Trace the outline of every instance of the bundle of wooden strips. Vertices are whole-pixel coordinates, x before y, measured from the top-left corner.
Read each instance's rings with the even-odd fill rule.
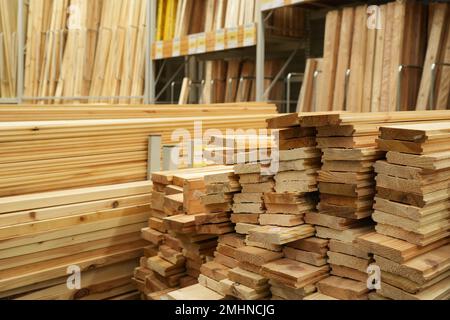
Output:
[[[151,182],[132,183],[70,190],[0,198],[0,298],[33,300],[104,299],[127,299],[139,297],[136,287],[130,282],[133,271],[137,266],[147,243],[140,238],[140,229],[144,227],[150,215]],[[68,285],[70,276],[76,277],[76,272],[80,272],[80,288],[76,288],[76,278]]]
[[[450,122],[435,122],[431,123],[381,127],[378,147],[387,152],[386,160],[380,160],[375,164],[377,194],[375,201],[373,218],[377,224],[375,232],[358,239],[361,244],[374,254],[375,264],[381,268],[381,287],[376,292],[385,298],[399,300],[421,300],[448,299],[450,294],[450,220],[449,209],[450,201],[448,190],[450,173],[448,144],[450,131]]]
[[[132,99],[128,98],[118,99],[105,97],[142,97],[143,91],[145,60],[146,11],[147,0],[132,0],[120,1],[119,5],[113,0],[65,0],[61,1],[51,0],[37,0],[30,3],[26,44],[27,50],[26,54],[24,94],[27,101],[44,103],[48,102],[89,102],[79,97],[93,96],[92,101],[127,102],[142,103],[142,98]]]
[[[18,1],[14,0],[0,0],[0,66],[1,64],[0,73],[0,98],[12,98],[16,96],[16,84],[18,71],[17,70],[17,46],[18,42],[17,31]]]
[[[378,6],[369,6],[365,5],[329,11],[326,18],[324,49],[324,54],[319,67],[314,60],[310,60],[305,71],[305,80],[299,102],[299,111],[319,111],[346,110],[356,112],[370,112],[404,110],[424,110],[428,108],[432,82],[432,64],[438,64],[438,72],[435,81],[434,105],[427,109],[447,109],[450,91],[446,75],[450,69],[439,64],[448,62],[448,11],[448,4],[426,4],[411,0],[392,2]],[[317,101],[311,99],[311,92],[320,91]],[[313,78],[314,72],[320,73],[320,78]]]

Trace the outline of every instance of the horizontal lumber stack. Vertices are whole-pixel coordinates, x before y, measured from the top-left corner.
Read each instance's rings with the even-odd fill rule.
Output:
[[[373,195],[374,191],[373,168],[373,163],[384,156],[384,152],[379,152],[375,147],[375,136],[361,134],[355,129],[348,135],[341,130],[346,130],[345,126],[325,126],[318,128],[318,147],[323,150],[322,163],[322,168],[319,173],[320,202],[318,206],[318,213],[312,213],[306,216],[306,222],[316,225],[317,235],[321,238],[330,239],[329,245],[328,258],[332,276],[318,283],[318,289],[320,293],[339,299],[367,299],[366,270],[371,262],[370,255],[355,244],[356,236],[372,231],[369,218],[372,212]]]
[[[136,288],[130,280],[147,245],[140,237],[140,229],[144,227],[150,215],[150,206],[152,186],[149,181],[99,187],[68,190],[0,198],[0,298],[34,300],[102,299],[123,298],[127,295],[136,295]],[[77,270],[81,272],[81,289],[70,290],[67,285],[67,278]]]
[[[320,195],[320,202],[318,206],[318,213],[307,214],[305,222],[316,225],[317,236],[321,238],[330,239],[328,256],[332,277],[324,280],[317,285],[320,293],[339,299],[368,299],[368,290],[366,285],[367,275],[366,270],[372,261],[368,251],[357,242],[357,238],[373,231],[371,219],[373,208],[375,189],[374,165],[377,160],[384,158],[385,152],[377,147],[376,140],[379,127],[388,122],[395,123],[420,121],[430,121],[448,117],[448,114],[441,114],[437,112],[416,113],[412,112],[400,113],[370,113],[366,114],[340,113],[334,113],[310,115],[300,114],[300,123],[307,127],[316,127],[318,147],[323,150],[322,167],[318,176]]]
[[[150,219],[148,219],[147,226],[141,230],[141,237],[149,243],[144,255],[140,260],[140,266],[135,270],[133,280],[142,294],[144,299],[158,299],[171,290],[175,290],[180,283],[180,278],[185,275],[184,264],[185,260],[182,256],[182,250],[181,243],[175,238],[169,234],[166,226],[163,220],[166,216],[174,215],[174,207],[181,211],[183,202],[182,197],[183,192],[182,188],[171,185],[173,179],[171,176],[164,179],[158,173],[151,176],[153,185]],[[158,265],[165,264],[166,272],[171,272],[172,278],[169,277],[165,278],[161,273],[169,275],[159,268]],[[178,274],[173,272],[177,263],[183,265],[183,269],[178,268]]]
[[[239,182],[241,186],[241,192],[234,195],[234,199],[232,220],[236,225],[236,232],[240,234],[248,234],[248,230],[254,225],[259,225],[260,217],[266,210],[264,203],[264,192],[269,192],[273,190],[275,184],[272,176],[261,174],[262,170],[268,169],[268,165],[263,163],[245,163],[243,164],[238,164],[234,166],[234,171],[239,177]]]
[[[270,279],[272,299],[300,300],[316,291],[315,283],[327,276],[328,268],[326,261],[327,241],[313,237],[315,233],[314,227],[305,223],[305,217],[316,210],[317,196],[317,171],[320,167],[320,150],[316,148],[316,128],[304,128],[300,126],[297,115],[288,115],[268,120],[268,128],[278,129],[278,159],[272,159],[272,166],[276,161],[275,188],[275,192],[266,192],[264,196],[266,213],[260,217],[261,227],[250,230],[249,240],[277,248],[282,251],[284,258],[269,262],[261,266],[261,274]]]
[[[155,254],[150,257],[144,257],[141,261],[141,267],[143,272],[149,275],[140,280],[142,291],[148,299],[159,299],[172,291],[185,287],[197,282],[201,267],[208,257],[212,257],[217,244],[217,235],[230,230],[231,225],[228,217],[207,214],[200,200],[205,191],[204,179],[205,175],[228,172],[227,168],[222,166],[215,167],[158,172],[152,174],[154,189],[152,197],[152,215],[148,227],[142,230],[142,237],[152,243]],[[217,234],[207,234],[209,232]]]
[[[172,143],[172,133],[178,129],[187,129],[193,137],[194,122],[201,121],[203,130],[214,128],[223,131],[227,129],[255,129],[264,127],[265,120],[276,112],[274,110],[268,114],[255,114],[253,109],[248,116],[239,107],[234,115],[215,116],[213,107],[205,109],[209,116],[196,117],[184,116],[179,118],[167,117],[162,118],[77,120],[6,122],[0,122],[0,196],[8,196],[74,188],[140,181],[147,179],[148,139],[149,135],[162,135],[162,145]]]
[[[375,233],[363,236],[358,241],[374,254],[375,262],[381,269],[381,287],[376,293],[389,299],[426,300],[444,300],[450,298],[450,222],[449,207],[450,203],[448,191],[450,178],[449,174],[450,166],[447,160],[449,153],[450,122],[435,122],[434,123],[390,126],[382,127],[380,131],[379,148],[387,152],[386,160],[380,161],[375,164],[377,188],[373,218],[377,224]]]
[[[254,242],[249,239],[250,230],[259,226],[261,217],[265,213],[266,209],[264,203],[264,193],[268,191],[273,191],[274,184],[273,176],[269,174],[263,174],[264,171],[269,169],[270,164],[267,160],[261,162],[239,163],[234,166],[234,172],[239,176],[239,180],[241,187],[241,192],[234,195],[234,199],[232,220],[236,225],[236,233],[245,239],[244,244],[237,249],[235,255],[238,262],[237,267],[229,271],[229,278],[222,281],[225,292],[229,295],[241,300],[260,300],[268,297],[270,294],[268,279],[262,276],[259,271],[262,264],[282,256],[282,253],[278,251],[271,251],[264,243]]]
[[[219,226],[225,224],[226,228],[219,228],[216,233],[214,229],[201,230],[204,232],[209,232],[219,235],[217,248],[214,253],[214,259],[203,264],[200,269],[200,274],[198,278],[199,283],[204,287],[217,293],[222,297],[228,296],[222,285],[222,281],[228,279],[229,270],[237,266],[236,253],[236,249],[243,244],[243,238],[234,233],[234,226],[230,221],[234,194],[240,191],[240,185],[231,165],[228,170],[223,173],[209,174],[204,177],[206,190],[201,200],[207,212],[202,216],[215,218],[217,216],[221,218]],[[197,226],[197,231],[209,226],[215,226],[215,224],[207,224],[203,226]],[[214,295],[210,298],[215,300]]]
[[[217,270],[224,270],[235,266],[232,247],[223,236],[235,230],[230,221],[229,212],[231,208],[232,194],[240,189],[230,190],[228,181],[236,182],[232,167],[220,166],[186,169],[153,173],[152,178],[154,189],[152,207],[152,217],[149,222],[149,227],[143,230],[143,237],[154,245],[156,255],[149,258],[145,257],[141,262],[141,271],[149,276],[144,279],[143,290],[148,299],[159,299],[163,298],[176,299],[177,295],[183,293],[182,289],[198,282],[206,288],[212,288],[211,293],[215,298],[218,284]],[[221,243],[218,247],[217,236],[221,236]],[[154,283],[159,285],[144,286],[144,283]],[[201,289],[202,293],[209,292],[205,289]]]

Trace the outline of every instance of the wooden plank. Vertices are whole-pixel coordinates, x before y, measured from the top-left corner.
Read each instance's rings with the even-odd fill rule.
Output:
[[[444,34],[445,20],[448,8],[447,4],[440,4],[433,10],[433,14],[431,22],[431,27],[428,41],[429,45],[427,49],[424,65],[424,69],[419,91],[416,107],[417,110],[426,110],[429,105],[429,101],[431,84],[431,73],[428,71],[431,70],[431,64],[436,63],[439,56],[440,48],[442,44],[442,38]]]
[[[318,102],[319,110],[323,111],[332,110],[334,88],[336,73],[340,34],[342,15],[341,11],[337,10],[334,10],[327,13],[325,29],[324,53],[322,73],[323,72],[320,89],[322,93],[319,97]]]

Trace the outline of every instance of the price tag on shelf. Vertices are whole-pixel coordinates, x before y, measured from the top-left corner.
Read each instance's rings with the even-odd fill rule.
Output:
[[[251,46],[255,44],[256,44],[256,25],[254,24],[249,24],[244,26],[244,46]]]
[[[181,55],[181,51],[180,46],[181,48],[181,43],[180,38],[175,38],[173,39],[172,52],[172,56],[175,57],[179,56]]]
[[[238,28],[231,28],[227,30],[227,48],[229,49],[238,47]]]
[[[216,31],[215,36],[215,50],[217,51],[221,51],[225,49],[225,31],[224,29],[220,29]]]
[[[197,35],[197,53],[202,53],[206,52],[206,34],[204,33],[202,33]]]
[[[273,5],[274,0],[261,0],[261,5],[260,9],[261,11],[265,11],[270,9],[274,6]]]
[[[188,38],[188,54],[196,54],[197,52],[197,35],[189,35]]]
[[[163,57],[163,41],[159,41],[155,43],[155,59],[162,59]]]
[[[286,0],[273,0],[272,3],[272,8],[277,8],[282,7],[286,5],[289,5],[290,3],[290,1]]]

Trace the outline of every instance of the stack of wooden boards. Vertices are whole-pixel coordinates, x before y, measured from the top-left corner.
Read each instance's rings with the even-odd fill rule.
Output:
[[[17,92],[16,87],[18,71],[17,66],[18,50],[17,23],[18,1],[0,0],[0,65],[2,66],[0,70],[0,98],[11,98],[16,97]]]
[[[218,216],[226,225],[224,232],[214,232],[214,229],[208,230],[203,230],[213,234],[219,234],[218,245],[214,254],[214,259],[202,265],[200,269],[201,273],[198,278],[199,284],[208,289],[222,296],[226,295],[222,286],[221,281],[227,278],[227,272],[238,265],[235,259],[235,250],[242,242],[230,232],[234,232],[234,226],[230,222],[230,214],[232,210],[233,199],[233,195],[240,190],[240,186],[231,166],[227,172],[207,175],[204,180],[206,189],[205,195],[201,199],[207,213],[200,216],[205,217],[210,217],[216,220]],[[202,227],[196,230],[203,232]],[[210,297],[214,298],[214,294]]]
[[[315,231],[312,226],[304,224],[303,218],[306,212],[314,210],[315,206],[314,196],[310,198],[305,193],[317,191],[314,173],[320,163],[320,153],[315,148],[315,129],[286,128],[273,121],[269,128],[276,128],[283,138],[279,142],[282,161],[274,167],[282,167],[279,177],[270,170],[272,163],[248,163],[234,165],[234,173],[239,176],[239,180],[242,190],[234,195],[234,199],[232,220],[236,223],[236,232],[220,238],[218,251],[227,251],[234,260],[228,259],[238,266],[231,269],[226,265],[209,262],[205,274],[211,279],[205,279],[204,285],[222,296],[248,300],[263,299],[272,296],[276,299],[300,299],[316,290],[315,283],[327,276],[328,267],[326,263],[326,248],[328,241],[314,238]],[[303,181],[295,179],[296,175],[311,175]],[[195,289],[185,289],[190,295],[194,294]],[[280,188],[285,188],[284,181],[290,190],[285,192]],[[202,297],[203,289],[196,289],[201,291],[195,297]],[[180,298],[187,295],[177,293],[175,297]],[[280,190],[276,192],[277,184]],[[216,296],[210,295],[211,300]]]
[[[8,196],[55,190],[139,181],[147,179],[148,139],[149,135],[162,135],[162,145],[172,143],[172,133],[178,129],[188,130],[193,138],[194,123],[200,121],[204,130],[217,129],[223,132],[227,129],[256,129],[264,127],[266,119],[276,113],[275,108],[267,114],[266,108],[261,115],[253,108],[248,109],[250,114],[246,115],[245,107],[236,106],[236,113],[231,112],[235,107],[229,106],[229,110],[220,109],[215,114],[214,105],[197,111],[206,113],[210,116],[196,117],[189,116],[189,107],[178,117],[123,119],[52,121],[0,122],[0,196]],[[105,110],[105,116],[112,114],[119,117],[112,107],[110,111]],[[145,110],[134,112],[130,107],[130,115],[146,113]],[[89,111],[83,110],[81,118],[89,117]],[[158,112],[159,108],[148,107],[151,113]],[[50,111],[49,117],[53,118],[58,116]],[[172,114],[173,108],[169,107],[167,113]],[[98,114],[102,114],[101,109]]]
[[[392,2],[378,6],[369,6],[365,5],[329,11],[326,18],[324,49],[323,59],[309,59],[305,71],[305,79],[299,101],[298,111],[317,111],[346,110],[356,112],[370,112],[403,110],[450,109],[450,87],[448,79],[449,67],[439,66],[437,70],[435,100],[434,105],[430,106],[432,64],[448,63],[450,55],[449,46],[450,42],[449,19],[449,5],[444,3],[434,3],[427,5],[419,1],[411,1]],[[313,77],[315,71],[322,72],[318,78]],[[314,91],[322,93],[312,100]]]
[[[0,198],[0,298],[7,299],[47,300],[60,299],[133,299],[139,297],[137,290],[130,280],[147,243],[140,238],[140,229],[144,227],[150,215],[150,207],[152,186],[149,181],[97,187]],[[76,288],[79,277],[81,287]]]
[[[377,193],[373,217],[376,224],[376,232],[360,238],[359,241],[374,254],[375,262],[381,269],[381,289],[377,291],[380,295],[390,299],[404,299],[423,300],[446,299],[450,298],[450,199],[449,195],[450,167],[448,161],[450,154],[449,150],[450,122],[436,122],[429,124],[402,125],[382,127],[378,147],[387,152],[386,160],[379,161],[375,164]]]
[[[269,128],[276,128],[279,135],[279,159],[272,158],[272,162],[278,162],[278,171],[274,174],[267,171],[268,163],[235,164],[233,172],[240,178],[241,193],[234,189],[232,220],[236,222],[236,231],[219,237],[214,261],[207,262],[200,269],[199,284],[167,293],[170,299],[215,299],[232,298],[249,300],[266,298],[279,299],[332,299],[349,300],[391,298],[395,299],[416,298],[428,299],[445,298],[448,294],[448,249],[449,237],[447,156],[448,144],[448,122],[436,125],[436,121],[449,120],[449,112],[416,112],[352,114],[346,113],[291,114],[268,120]],[[320,177],[326,170],[341,177],[341,168],[350,175],[384,169],[386,178],[381,174],[382,180],[391,182],[392,187],[378,186],[377,203],[373,206],[374,192],[369,192],[361,198],[357,191],[361,189],[356,178],[356,185],[347,178],[338,179],[325,191],[317,208],[316,184],[314,174],[320,166],[321,147],[325,156],[329,150],[357,153],[369,147],[380,153],[395,148],[388,152],[388,163],[380,161],[375,165],[375,159],[324,159],[319,178],[319,190],[324,188]],[[382,288],[378,293],[370,292],[367,283],[367,267],[372,264],[379,265],[382,271]],[[383,129],[378,150],[376,142],[378,129],[385,123],[397,125],[404,122],[409,129],[408,134],[396,129]],[[417,242],[419,232],[428,232],[433,242]],[[363,132],[372,143],[355,144]],[[375,175],[366,178],[370,190],[374,191]],[[370,221],[374,209],[373,219],[378,223],[376,234]],[[236,181],[233,173],[227,172],[227,178]],[[284,179],[301,175],[301,180]],[[316,134],[320,147],[315,148]],[[246,216],[254,220],[242,222]],[[411,122],[423,122],[424,124],[407,124]],[[391,219],[389,215],[396,215],[396,219]],[[428,130],[418,129],[424,125]]]
[[[152,196],[152,212],[148,227],[142,230],[142,237],[153,244],[152,254],[141,259],[141,265],[135,275],[135,280],[138,284],[140,289],[148,299],[158,299],[162,296],[170,298],[170,292],[196,283],[203,269],[208,267],[206,262],[213,259],[227,262],[227,257],[215,251],[217,246],[217,236],[231,232],[235,228],[230,224],[229,213],[231,196],[218,191],[222,186],[228,189],[227,182],[228,178],[232,178],[233,172],[232,168],[223,166],[213,166],[206,168],[199,168],[153,173],[152,178],[154,189]],[[209,189],[205,185],[205,180],[208,181]]]
[[[257,22],[257,15],[259,8],[256,0],[158,0],[157,28],[156,41],[169,40],[193,34],[237,27]],[[282,8],[275,10],[269,21],[273,28],[270,32],[275,35],[292,36],[302,36],[304,31],[305,13],[301,8]]]
[[[93,101],[102,100],[97,97],[134,97],[121,99],[113,98],[103,98],[103,101],[127,103],[141,103],[144,90],[144,79],[147,26],[147,0],[129,0],[118,3],[114,0],[38,0],[30,2],[26,40],[26,53],[24,95],[32,101],[34,97],[69,97],[66,101],[71,101],[70,97],[81,97],[91,96]],[[88,102],[86,98],[79,102]]]
[[[322,151],[322,166],[318,174],[320,201],[317,207],[318,212],[307,214],[306,222],[315,225],[318,237],[330,240],[329,244],[328,261],[333,276],[318,283],[319,291],[323,294],[329,295],[339,299],[367,299],[368,290],[365,281],[367,277],[366,270],[371,261],[369,254],[353,243],[359,235],[372,231],[370,216],[372,211],[374,188],[373,163],[384,156],[383,152],[377,151],[374,145],[376,136],[366,135],[360,136],[360,130],[353,125],[342,124],[337,125],[321,126],[317,127],[317,140],[318,146]]]
[[[268,120],[268,128],[278,129],[278,159],[272,158],[272,166],[275,171],[274,179],[275,181],[274,192],[265,189],[264,200],[266,212],[260,216],[260,226],[249,231],[248,239],[254,244],[265,244],[266,249],[277,249],[281,251],[284,258],[271,261],[261,266],[260,272],[263,276],[268,278],[271,286],[272,299],[302,299],[316,290],[316,283],[327,276],[328,267],[326,263],[326,248],[328,241],[315,238],[315,228],[305,223],[306,216],[315,211],[317,194],[317,171],[320,167],[320,151],[316,147],[316,130],[312,128],[301,128],[298,123],[298,117],[294,116],[296,121],[290,122],[291,117],[282,117]]]
[[[366,284],[367,278],[366,271],[372,260],[368,250],[357,241],[358,237],[364,236],[372,232],[372,223],[370,218],[373,212],[373,200],[375,192],[375,178],[374,167],[375,161],[384,158],[385,154],[383,148],[378,148],[376,142],[378,135],[379,128],[385,123],[428,121],[429,125],[440,119],[448,119],[448,112],[403,112],[401,113],[369,113],[365,114],[337,113],[310,115],[303,114],[299,115],[299,121],[303,127],[316,127],[318,147],[322,149],[322,168],[319,172],[319,178],[320,202],[318,206],[318,214],[307,215],[306,222],[316,225],[318,237],[330,239],[328,258],[333,276],[318,283],[319,292],[332,296],[338,299],[367,299],[369,292]]]

